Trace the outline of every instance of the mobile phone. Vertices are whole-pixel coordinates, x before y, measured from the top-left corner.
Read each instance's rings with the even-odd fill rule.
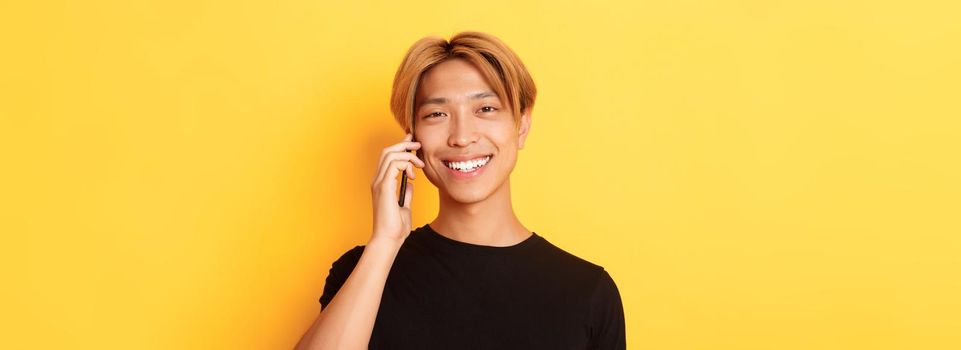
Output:
[[[400,183],[399,200],[399,206],[403,207],[405,203],[406,192],[407,176],[406,170],[402,174],[402,178]],[[414,121],[417,117],[413,117],[411,121],[411,126],[410,130],[411,136],[411,141],[416,143],[416,135],[414,135]],[[415,151],[415,155],[418,153]]]

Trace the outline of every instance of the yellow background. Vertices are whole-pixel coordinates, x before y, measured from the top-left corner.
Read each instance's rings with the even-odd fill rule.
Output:
[[[621,1],[613,3],[394,1],[220,1],[6,1],[0,4],[0,162],[0,224],[3,274],[0,348],[181,349],[290,349],[319,311],[318,299],[331,262],[352,246],[366,243],[371,227],[369,185],[380,150],[403,136],[388,112],[392,75],[409,45],[428,33],[447,37],[461,30],[484,30],[504,39],[526,62],[539,88],[531,132],[512,177],[515,208],[525,225],[571,253],[606,267],[618,284],[626,311],[628,346],[635,349],[961,349],[961,136],[959,98],[961,75],[961,7],[955,1]],[[437,210],[436,191],[421,174],[416,181],[415,225],[430,222]]]

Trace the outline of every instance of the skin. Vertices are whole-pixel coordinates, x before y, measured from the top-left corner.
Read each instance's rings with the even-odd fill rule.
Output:
[[[411,205],[416,167],[422,168],[428,179],[439,189],[440,207],[438,215],[430,224],[438,233],[452,239],[473,244],[493,246],[512,246],[533,235],[518,220],[512,209],[509,176],[516,162],[518,150],[522,149],[531,124],[529,110],[522,114],[520,126],[516,127],[509,107],[498,99],[479,71],[467,61],[458,58],[447,60],[433,67],[422,75],[415,102],[417,143],[409,132],[400,143],[383,148],[377,170],[371,182],[373,210],[373,232],[354,269],[336,294],[296,345],[294,349],[367,349],[388,274],[399,250],[411,231]],[[483,174],[468,180],[455,178],[441,160],[451,155],[494,154]],[[405,207],[398,206],[398,176],[405,171],[409,178],[405,195]],[[493,96],[475,99],[469,97],[481,92],[490,92]],[[447,99],[441,104],[425,103],[439,96]],[[408,150],[417,150],[417,155],[413,154]]]
[[[492,246],[511,246],[533,235],[518,219],[512,207],[510,187],[510,175],[516,163],[519,150],[523,148],[531,123],[529,110],[522,114],[519,129],[515,123],[509,105],[498,98],[479,70],[467,60],[456,58],[447,60],[433,67],[422,75],[415,101],[415,134],[421,145],[419,154],[426,165],[423,170],[428,180],[438,188],[440,208],[437,216],[430,224],[437,232],[451,239],[474,244]],[[493,154],[482,175],[469,179],[455,178],[441,160],[446,157],[467,154]],[[446,98],[447,103],[424,103],[432,98]],[[490,92],[488,97],[474,98],[469,96],[483,92]]]

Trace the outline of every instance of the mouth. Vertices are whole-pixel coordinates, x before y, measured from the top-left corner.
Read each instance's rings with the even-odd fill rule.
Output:
[[[487,155],[464,161],[452,161],[442,160],[443,164],[448,168],[449,172],[458,178],[468,178],[480,175],[492,159],[493,155]]]

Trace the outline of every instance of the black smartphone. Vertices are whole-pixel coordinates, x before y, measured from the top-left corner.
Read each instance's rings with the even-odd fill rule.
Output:
[[[399,200],[399,206],[402,207],[405,205],[406,190],[407,178],[407,174],[405,170],[402,174],[402,178],[400,183]],[[416,136],[414,133],[414,120],[417,118],[412,116],[410,132],[412,137],[411,138],[411,142],[416,142]],[[418,153],[415,149],[415,155]]]

